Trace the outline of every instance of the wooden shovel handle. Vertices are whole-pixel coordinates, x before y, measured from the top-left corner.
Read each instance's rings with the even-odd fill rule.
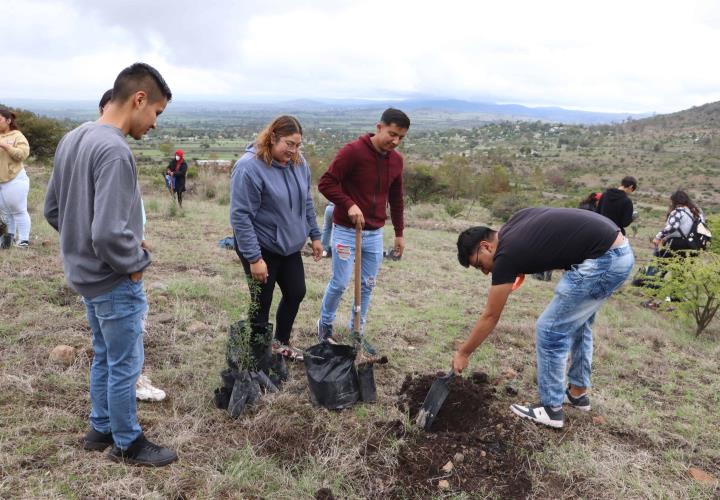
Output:
[[[362,226],[360,222],[357,222],[355,229],[355,259],[354,280],[355,290],[354,303],[355,307],[354,314],[354,333],[359,334],[360,330],[361,313],[361,275],[362,253]]]

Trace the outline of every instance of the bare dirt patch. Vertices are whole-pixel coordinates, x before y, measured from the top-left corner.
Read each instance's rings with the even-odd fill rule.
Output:
[[[512,416],[498,399],[485,374],[478,373],[469,378],[455,378],[450,384],[450,393],[429,432],[422,432],[409,436],[399,452],[397,477],[399,481],[397,495],[424,496],[437,492],[456,493],[465,492],[473,494],[481,492],[506,498],[525,498],[532,492],[532,484],[527,466],[527,454],[539,450],[539,445],[527,437],[519,420]],[[412,377],[408,375],[400,390],[400,409],[408,412],[411,418],[415,417],[435,377],[431,375]]]

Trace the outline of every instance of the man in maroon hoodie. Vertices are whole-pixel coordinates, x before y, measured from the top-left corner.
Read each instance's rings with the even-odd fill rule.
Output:
[[[403,158],[395,150],[404,138],[410,126],[410,121],[406,114],[394,108],[388,108],[383,114],[374,134],[368,133],[340,149],[327,171],[319,180],[319,190],[327,199],[335,204],[333,219],[332,252],[332,276],[324,294],[318,326],[318,337],[321,342],[333,342],[333,325],[339,303],[352,275],[355,257],[355,228],[357,223],[362,224],[361,323],[359,330],[362,335],[370,299],[383,258],[383,227],[385,223],[388,203],[395,234],[394,250],[396,255],[401,256],[404,248],[403,231],[403,182],[402,178]],[[363,337],[353,340],[361,344],[364,354],[372,358],[378,354]],[[352,313],[349,328],[353,330],[354,315]]]

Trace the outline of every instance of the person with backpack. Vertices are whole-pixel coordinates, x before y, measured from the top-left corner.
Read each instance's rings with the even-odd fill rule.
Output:
[[[637,189],[638,185],[637,180],[631,176],[626,176],[621,181],[619,188],[609,188],[602,194],[597,204],[597,212],[613,221],[620,229],[623,235],[626,235],[625,228],[631,224],[633,220],[634,207],[629,195],[633,194]]]
[[[696,205],[685,191],[677,190],[670,197],[670,204],[665,227],[657,233],[653,241],[656,248],[663,246],[671,251],[694,250],[704,249],[705,234],[697,234],[699,224],[705,225],[705,218],[701,209]]]

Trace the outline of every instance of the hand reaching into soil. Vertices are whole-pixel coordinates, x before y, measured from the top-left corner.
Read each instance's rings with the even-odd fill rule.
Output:
[[[455,354],[453,358],[452,365],[453,370],[456,375],[460,375],[464,369],[466,369],[469,363],[469,357],[466,353],[462,353],[459,349]]]

